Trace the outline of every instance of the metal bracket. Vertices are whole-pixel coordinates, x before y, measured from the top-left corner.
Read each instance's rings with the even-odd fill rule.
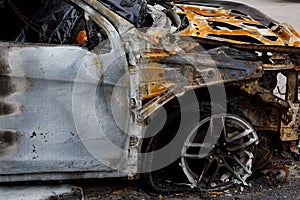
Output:
[[[182,96],[185,92],[185,88],[178,85],[174,85],[176,86],[170,86],[167,91],[153,99],[142,107],[142,108],[136,110],[136,114],[137,118],[136,121],[139,123],[143,123],[143,121],[153,113],[163,106],[165,104],[171,100],[176,96]]]
[[[298,103],[294,103],[296,104],[292,104],[290,110],[292,118],[290,122],[287,124],[286,124],[282,122],[281,121],[280,137],[282,141],[293,141],[298,140],[298,134],[299,118],[300,104]]]

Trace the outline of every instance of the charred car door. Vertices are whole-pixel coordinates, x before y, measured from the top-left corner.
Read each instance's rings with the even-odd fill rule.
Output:
[[[28,29],[32,29],[32,24],[26,24],[15,42],[8,42],[4,40],[0,42],[0,79],[1,83],[0,100],[0,181],[55,180],[81,178],[93,178],[109,176],[126,176],[121,172],[106,166],[113,162],[120,169],[126,168],[126,155],[122,149],[126,148],[129,139],[125,133],[128,125],[128,102],[129,80],[123,77],[127,72],[127,63],[124,51],[122,47],[119,34],[111,23],[94,9],[86,5],[85,10],[78,8],[62,5],[63,13],[58,23],[53,19],[61,14],[59,10],[43,21],[35,20],[35,24],[39,23],[40,27],[44,27],[35,38],[29,38]],[[122,118],[122,126],[113,120],[112,105],[118,110],[118,116]],[[84,44],[93,33],[97,41],[92,47]],[[67,37],[75,40],[75,45],[71,42],[65,42],[64,37],[67,31],[77,37]],[[71,27],[75,20],[80,19],[75,23],[83,23],[81,31]],[[37,13],[36,18],[41,19],[41,13]],[[109,150],[112,145],[118,150]],[[91,149],[100,149],[92,153]],[[105,162],[99,162],[100,158]],[[53,31],[49,34],[48,29]],[[56,26],[53,30],[54,23]]]

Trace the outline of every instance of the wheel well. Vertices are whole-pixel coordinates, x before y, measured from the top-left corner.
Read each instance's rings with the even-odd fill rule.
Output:
[[[195,93],[197,98],[198,104],[198,110],[195,110],[195,107],[191,105],[185,105],[183,109],[180,106],[180,100],[176,97],[170,101],[158,110],[156,113],[160,112],[163,110],[166,112],[167,116],[164,127],[158,132],[153,135],[152,131],[151,133],[146,131],[145,138],[143,141],[141,150],[142,152],[146,152],[149,144],[154,137],[161,137],[162,134],[168,134],[167,139],[165,144],[164,145],[175,137],[179,126],[182,114],[182,112],[187,113],[201,113],[202,118],[210,113],[211,107],[210,102],[209,93],[207,88],[200,88],[202,89],[198,89],[185,92],[188,94],[183,95],[188,97],[189,93]],[[150,124],[155,122],[155,115],[151,115],[153,116],[150,116]],[[169,126],[171,126],[174,131],[170,131]],[[179,98],[184,98],[185,97],[181,97]],[[151,137],[147,136],[151,135]]]
[[[268,103],[264,102],[258,96],[252,95],[247,94],[246,92],[235,86],[230,85],[225,87],[227,103],[227,112],[238,116],[249,122],[255,129],[259,131],[267,131],[278,132],[279,125],[280,121],[280,110],[272,105]],[[212,105],[209,93],[209,89],[207,87],[189,91],[195,93],[198,101],[199,109],[198,111],[192,109],[192,107],[186,106],[184,110],[182,111],[180,107],[179,99],[175,98],[163,106],[160,110],[165,110],[167,114],[167,120],[165,126],[176,125],[180,123],[181,117],[181,112],[188,112],[186,113],[195,112],[200,112],[200,117],[202,118],[210,115]],[[146,133],[146,137],[143,141],[142,148],[142,152],[146,152],[148,145],[153,137],[147,137],[148,134],[153,135],[153,133]],[[167,133],[171,140],[176,135],[176,131],[173,133],[165,127],[161,131],[157,132],[154,137],[158,135]],[[151,119],[151,122],[155,121],[155,119]]]

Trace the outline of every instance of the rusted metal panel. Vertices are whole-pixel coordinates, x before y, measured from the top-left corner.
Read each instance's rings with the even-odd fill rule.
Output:
[[[275,34],[248,15],[245,15],[241,13],[236,13],[232,11],[221,8],[210,7],[205,5],[203,7],[199,6],[189,5],[184,5],[176,4],[179,8],[183,9],[183,12],[178,12],[178,14],[185,14],[190,22],[190,26],[179,34],[183,35],[194,36],[198,37],[231,42],[240,44],[247,43],[252,43],[270,45],[284,45],[283,41]]]

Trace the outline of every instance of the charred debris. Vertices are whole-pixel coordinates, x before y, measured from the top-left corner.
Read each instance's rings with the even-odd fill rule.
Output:
[[[175,125],[178,121],[180,113],[177,98],[190,91],[195,91],[199,102],[200,111],[205,117],[211,110],[208,86],[217,87],[224,84],[226,91],[226,103],[228,114],[214,117],[226,121],[226,125],[233,135],[224,137],[224,141],[219,141],[210,153],[200,158],[197,149],[206,146],[200,133],[192,142],[187,140],[181,154],[180,165],[172,166],[170,172],[179,167],[188,183],[180,185],[210,190],[222,189],[236,182],[246,184],[246,180],[252,173],[251,169],[262,169],[270,166],[275,150],[279,150],[283,156],[299,159],[300,152],[299,133],[299,120],[298,75],[300,60],[300,36],[290,25],[275,21],[254,9],[244,5],[223,1],[173,1],[115,0],[99,1],[109,10],[104,10],[103,16],[110,17],[111,23],[116,26],[124,41],[126,50],[130,53],[130,48],[142,46],[142,50],[127,54],[128,62],[132,74],[139,72],[139,80],[130,88],[138,91],[132,98],[132,109],[137,124],[147,124],[150,116],[161,107],[165,107],[169,115],[168,122]],[[65,45],[77,45],[94,52],[110,51],[107,36],[94,19],[87,17],[85,13],[85,5],[101,6],[98,1],[28,0],[0,0],[0,17],[1,23],[0,40],[27,43]],[[160,177],[173,176],[165,170],[146,174],[146,179],[151,186],[158,191],[167,190],[165,185],[179,181],[174,179],[166,183]],[[175,135],[169,135],[159,142],[152,140],[147,140],[136,148],[151,152],[171,140]],[[208,118],[203,118],[197,128],[202,131],[207,129]],[[117,14],[121,18],[117,19],[109,11]]]

